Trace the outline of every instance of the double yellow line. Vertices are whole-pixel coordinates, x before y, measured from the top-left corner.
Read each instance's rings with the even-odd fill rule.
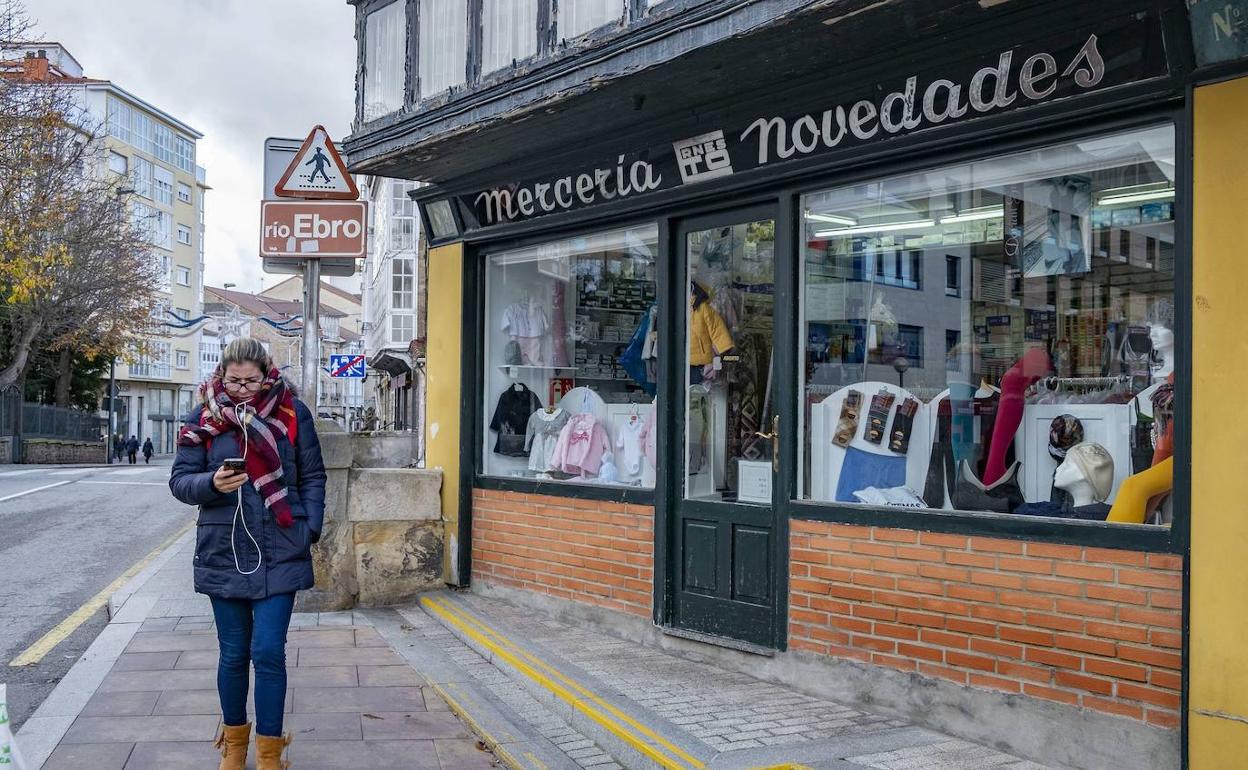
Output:
[[[666,770],[703,770],[706,765],[646,726],[540,659],[528,653],[513,642],[471,615],[440,598],[426,596],[421,599],[422,606],[478,643],[522,674],[599,725]]]

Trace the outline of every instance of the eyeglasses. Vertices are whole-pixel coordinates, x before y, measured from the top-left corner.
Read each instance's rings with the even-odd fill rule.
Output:
[[[222,379],[225,387],[246,389],[249,390],[257,388],[263,383],[263,378],[249,378],[243,379],[228,377]]]

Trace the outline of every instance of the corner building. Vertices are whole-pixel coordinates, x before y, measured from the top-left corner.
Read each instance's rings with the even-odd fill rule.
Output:
[[[848,3],[596,2],[498,4],[485,0],[358,0],[357,126],[344,144],[353,172],[426,182],[413,191],[429,243],[427,467],[443,467],[448,582],[617,629],[623,624],[741,651],[742,670],[836,698],[848,698],[1057,767],[1233,768],[1248,749],[1248,666],[1239,652],[1248,621],[1235,605],[1248,526],[1237,512],[1248,490],[1237,444],[1244,422],[1224,401],[1248,376],[1239,341],[1248,270],[1234,252],[1248,169],[1240,144],[1248,102],[1248,61],[1224,7],[1170,0]]]

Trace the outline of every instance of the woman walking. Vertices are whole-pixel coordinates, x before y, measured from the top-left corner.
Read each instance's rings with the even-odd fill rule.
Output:
[[[202,405],[191,412],[180,434],[169,486],[176,498],[199,509],[194,570],[194,589],[211,597],[220,651],[217,683],[225,727],[215,743],[222,753],[221,770],[244,770],[251,726],[247,718],[249,664],[255,668],[256,770],[281,770],[289,765],[280,758],[291,737],[282,733],[287,678],[285,660],[286,637],[296,592],[314,586],[310,546],[319,539],[323,519],[326,475],[311,410],[294,397],[259,341],[245,337],[227,344],[216,372],[200,389]]]
[[[144,457],[145,464],[150,464],[150,460],[154,452],[154,447],[150,437],[145,440],[141,450]]]

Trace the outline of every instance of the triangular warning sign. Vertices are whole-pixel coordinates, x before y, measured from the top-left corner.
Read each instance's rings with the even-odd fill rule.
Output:
[[[312,130],[277,184],[274,190],[276,196],[312,199],[335,199],[354,200],[359,197],[358,189],[327,132],[323,126],[317,125]]]

